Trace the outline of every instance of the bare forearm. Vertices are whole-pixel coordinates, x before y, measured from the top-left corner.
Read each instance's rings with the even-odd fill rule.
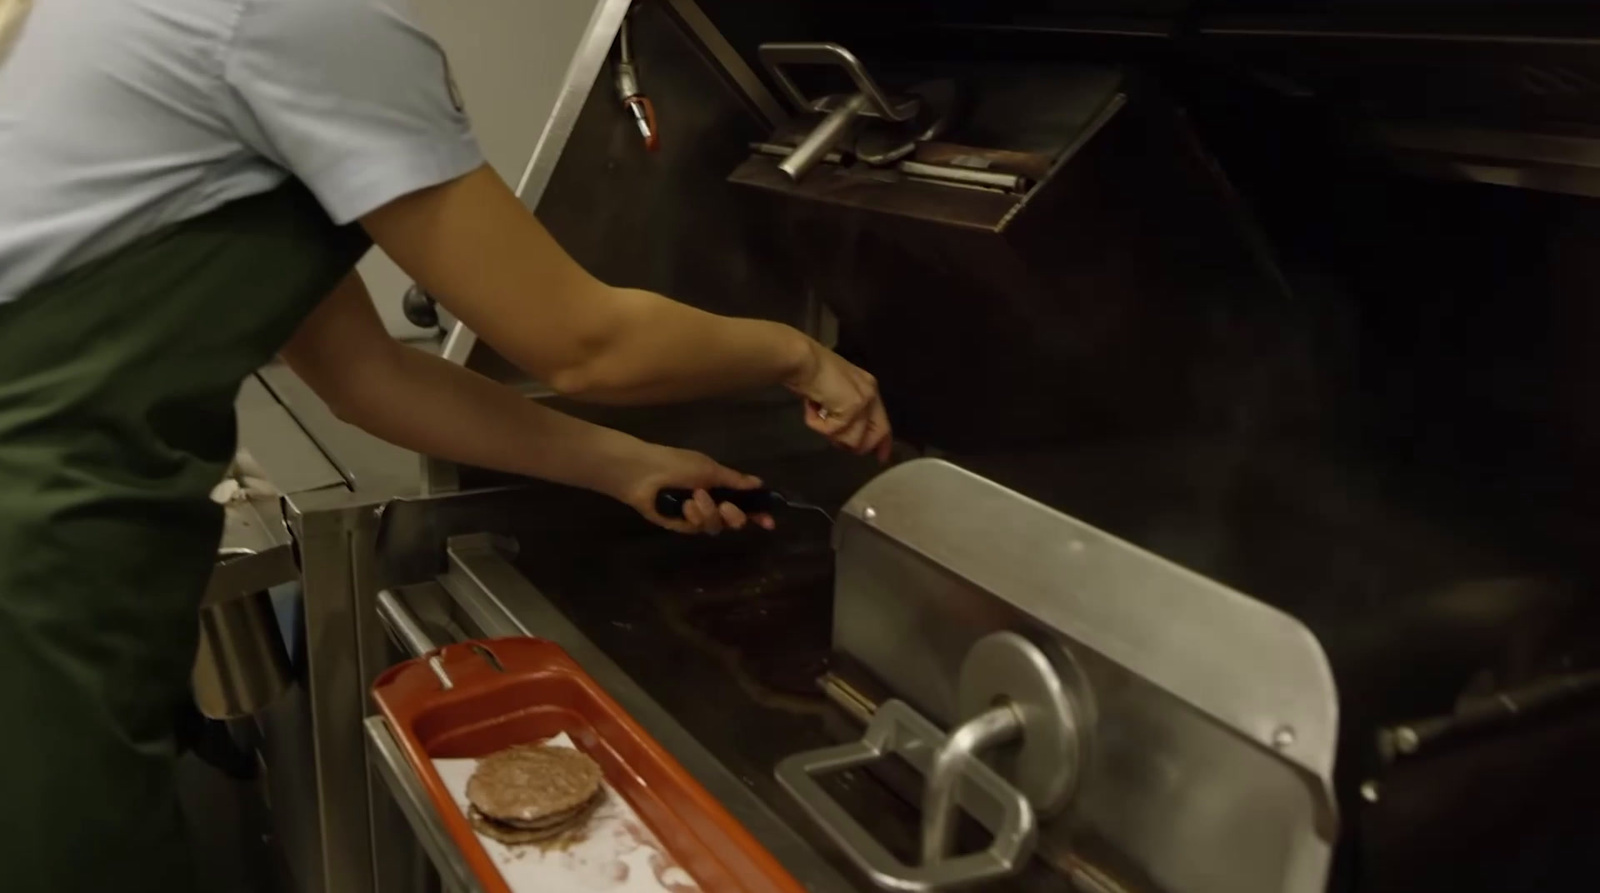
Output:
[[[626,503],[657,524],[678,531],[715,533],[726,527],[740,528],[751,519],[732,506],[713,503],[707,490],[719,487],[750,488],[760,483],[697,453],[645,443],[620,432],[583,422],[523,398],[516,392],[436,356],[394,342],[385,331],[359,275],[352,273],[314,310],[280,353],[286,362],[343,419],[397,445],[464,464],[510,472],[596,491]],[[696,491],[680,519],[659,517],[654,508],[660,489],[671,487]],[[757,516],[754,523],[770,527],[771,519]]]
[[[353,380],[350,397],[336,408],[343,419],[384,440],[415,451],[462,464],[528,476],[617,496],[620,477],[646,445],[629,435],[573,418],[527,399],[511,389],[423,351],[397,344],[394,353],[381,368],[382,382]]]
[[[511,362],[558,391],[580,399],[617,403],[646,403],[685,400],[788,383],[803,377],[814,357],[815,344],[793,328],[773,322],[717,316],[645,291],[613,288],[597,280],[575,262],[491,170],[484,169],[452,182],[404,197],[363,219],[375,239],[407,272]]]
[[[618,322],[613,333],[586,361],[564,370],[547,384],[560,393],[591,402],[632,405],[675,402],[731,393],[753,391],[800,379],[811,361],[811,340],[789,326],[768,321],[717,316],[645,291],[619,288],[613,295]]]

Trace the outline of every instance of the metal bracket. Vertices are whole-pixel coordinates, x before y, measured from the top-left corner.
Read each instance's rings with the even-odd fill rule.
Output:
[[[866,766],[897,755],[926,776],[931,772],[934,754],[945,747],[947,736],[907,704],[892,700],[880,705],[860,741],[793,755],[780,763],[775,774],[780,783],[844,853],[880,888],[905,891],[947,890],[997,880],[1017,873],[1032,855],[1038,829],[1029,799],[979,760],[967,759],[960,767],[959,803],[995,836],[986,850],[919,866],[905,865],[826,792],[817,779],[821,776]]]

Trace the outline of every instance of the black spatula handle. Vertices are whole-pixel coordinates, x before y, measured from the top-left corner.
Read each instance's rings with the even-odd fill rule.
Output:
[[[775,491],[768,489],[743,490],[728,488],[714,488],[708,491],[712,499],[719,504],[727,503],[736,506],[747,514],[758,514],[769,513],[781,503],[781,498]],[[693,499],[693,490],[680,488],[666,488],[658,491],[655,503],[656,512],[662,517],[675,520],[684,518],[684,505]]]

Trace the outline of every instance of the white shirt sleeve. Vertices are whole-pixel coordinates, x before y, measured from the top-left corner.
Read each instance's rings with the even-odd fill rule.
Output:
[[[440,46],[413,22],[405,0],[245,0],[226,63],[225,76],[237,100],[235,116],[241,140],[306,183],[336,223],[348,223],[405,194],[459,177],[484,163]]]

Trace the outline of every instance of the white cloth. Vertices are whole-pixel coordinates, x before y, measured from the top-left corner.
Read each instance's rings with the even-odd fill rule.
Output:
[[[438,45],[413,23],[405,0],[42,0],[20,24],[8,53],[0,59],[0,302],[156,230],[274,187],[291,174],[304,181],[337,222],[349,222],[406,193],[458,177],[484,163]],[[0,0],[13,22],[25,0]]]
[[[260,498],[273,498],[283,495],[267,477],[265,470],[255,461],[248,451],[241,448],[237,452],[223,480],[214,487],[210,495],[213,502],[224,504],[247,501]]]

